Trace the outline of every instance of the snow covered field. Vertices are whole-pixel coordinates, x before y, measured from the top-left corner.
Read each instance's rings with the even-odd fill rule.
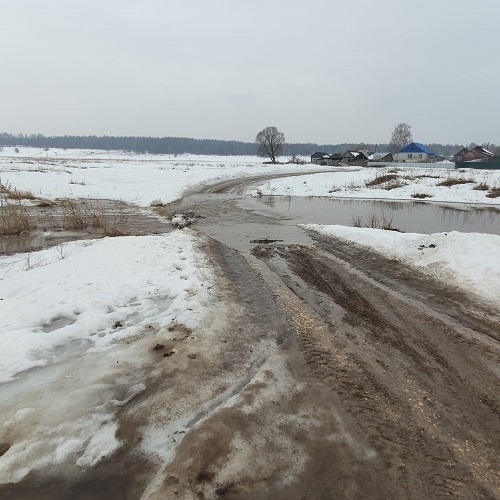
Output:
[[[408,167],[388,168],[362,168],[356,167],[344,168],[332,167],[332,173],[323,173],[305,177],[295,177],[275,179],[258,187],[252,194],[284,196],[298,196],[302,197],[315,196],[342,198],[403,200],[414,200],[423,199],[435,202],[462,203],[476,203],[494,205],[500,205],[500,196],[493,198],[488,196],[492,188],[500,189],[500,170],[454,170],[447,168],[436,168],[428,169]],[[438,185],[442,183],[451,185]]]
[[[14,148],[4,147],[0,155],[0,183],[18,191],[28,191],[41,198],[94,198],[119,200],[143,206],[149,206],[153,201],[167,203],[180,197],[189,188],[208,181],[278,172],[297,172],[310,170],[310,165],[264,165],[261,157],[226,157],[183,155],[140,155],[132,153],[72,150],[45,150],[33,148],[20,148],[20,153],[14,153]]]

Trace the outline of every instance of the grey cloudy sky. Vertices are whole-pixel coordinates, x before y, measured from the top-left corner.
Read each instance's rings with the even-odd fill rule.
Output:
[[[342,0],[141,0],[0,0],[0,132],[20,133],[175,136],[253,141],[258,130],[272,124],[284,132],[288,142],[387,142],[396,123],[403,121],[411,123],[414,139],[423,142],[500,143],[500,67],[498,63],[500,14],[500,0]]]

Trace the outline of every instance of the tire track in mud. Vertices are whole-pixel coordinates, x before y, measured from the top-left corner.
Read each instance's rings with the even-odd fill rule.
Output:
[[[409,307],[407,301],[398,300],[397,294],[389,294],[349,271],[346,265],[314,249],[296,246],[277,246],[272,249],[258,251],[268,265],[305,304],[318,313],[324,324],[322,334],[317,327],[303,330],[300,340],[308,363],[315,374],[331,387],[355,422],[369,437],[370,444],[383,458],[391,477],[405,497],[418,498],[447,496],[494,498],[500,494],[500,465],[497,455],[500,432],[500,406],[496,376],[484,365],[483,355],[499,357],[480,342],[467,341],[470,350],[463,350],[463,342],[457,345],[454,321],[463,317],[463,324],[475,324],[476,320],[456,311],[452,311],[453,321],[444,322],[426,314],[425,308]]]

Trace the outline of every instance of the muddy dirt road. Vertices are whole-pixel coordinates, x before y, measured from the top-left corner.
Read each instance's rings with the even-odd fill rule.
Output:
[[[498,383],[500,330],[497,311],[491,311],[464,294],[418,275],[397,263],[341,242],[315,236],[313,245],[293,244],[294,234],[284,243],[256,245],[249,256],[240,241],[231,241],[231,230],[219,234],[216,223],[237,224],[255,222],[235,209],[233,201],[228,200],[229,210],[206,204],[205,218],[198,226],[238,249],[251,267],[258,268],[279,309],[285,314],[294,332],[285,347],[306,362],[299,373],[316,379],[329,393],[315,407],[331,408],[331,417],[319,423],[325,434],[308,454],[307,464],[289,488],[282,486],[277,490],[284,496],[311,498],[420,498],[452,495],[487,498],[500,496],[500,391]],[[338,429],[340,420],[347,431],[343,439],[329,440],[328,425]],[[255,483],[246,494],[250,497],[272,496],[265,483],[255,488]],[[205,191],[210,192],[238,192],[239,184],[230,182]],[[246,488],[234,485],[235,496],[242,496]],[[298,385],[302,379],[296,372],[294,376]]]
[[[48,474],[30,474],[23,481],[0,488],[0,498],[143,498],[148,499],[195,498],[292,499],[383,498],[500,498],[500,339],[499,310],[490,310],[473,297],[423,277],[400,264],[336,240],[323,238],[242,209],[237,202],[249,181],[228,181],[208,187],[162,209],[163,213],[189,212],[197,215],[196,230],[219,276],[218,293],[214,300],[214,313],[200,332],[173,331],[166,349],[176,348],[176,355],[161,363],[154,360],[144,374],[147,390],[119,410],[119,436],[125,443],[118,453],[83,473],[55,470]],[[145,440],[164,452],[157,461],[140,451]],[[172,424],[180,408],[191,416],[180,429]],[[263,238],[284,240],[267,244],[250,243]],[[155,426],[161,430],[156,434],[144,431]]]

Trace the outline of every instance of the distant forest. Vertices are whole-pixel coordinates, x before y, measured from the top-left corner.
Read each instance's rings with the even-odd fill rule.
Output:
[[[125,137],[103,136],[46,136],[39,134],[18,134],[0,133],[0,146],[25,146],[45,148],[78,149],[120,150],[138,153],[163,154],[182,154],[187,153],[205,155],[226,155],[230,156],[255,155],[257,150],[256,144],[238,141],[168,137],[159,138],[153,137]],[[389,152],[389,144],[344,143],[338,144],[320,145],[313,143],[284,144],[283,157],[302,156],[308,156],[318,151],[328,153],[342,153],[348,150],[367,150],[373,152]],[[465,145],[435,144],[426,145],[436,153],[443,156],[450,156],[460,150]]]

